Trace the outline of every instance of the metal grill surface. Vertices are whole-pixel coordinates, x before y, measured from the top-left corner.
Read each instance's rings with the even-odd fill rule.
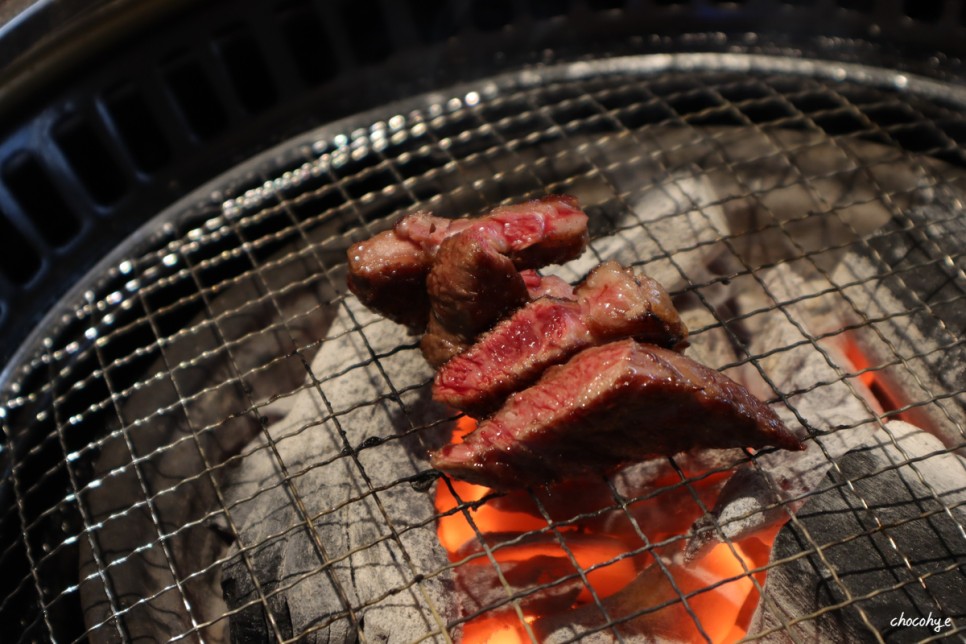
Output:
[[[692,476],[685,456],[667,460],[678,481],[628,498],[611,478],[609,511],[624,515],[640,537],[640,546],[593,568],[580,567],[564,536],[575,519],[557,519],[538,494],[532,499],[545,525],[533,532],[557,541],[576,567],[573,575],[520,591],[498,576],[505,596],[480,611],[520,610],[526,596],[564,582],[583,584],[598,567],[694,539],[689,531],[656,544],[636,522],[631,507],[675,489],[690,490],[714,539],[730,544],[748,517],[774,511],[807,538],[799,553],[744,572],[763,593],[761,580],[810,556],[825,563],[834,603],[800,615],[773,599],[775,619],[748,636],[801,641],[830,610],[855,609],[865,636],[881,641],[890,635],[875,614],[880,599],[902,607],[916,589],[936,616],[963,616],[942,588],[964,584],[962,491],[940,489],[932,471],[962,481],[966,229],[962,201],[966,176],[966,116],[955,92],[941,96],[928,82],[866,70],[782,62],[773,69],[669,57],[554,68],[500,78],[333,125],[253,161],[161,216],[70,295],[6,372],[4,384],[0,622],[17,625],[12,640],[123,641],[145,637],[219,641],[254,611],[264,622],[260,634],[278,642],[348,633],[379,640],[384,613],[418,607],[415,627],[391,634],[390,641],[449,640],[472,618],[444,604],[458,562],[427,550],[438,546],[431,489],[454,484],[429,470],[424,449],[445,440],[457,416],[428,400],[429,372],[413,338],[359,306],[344,288],[344,249],[416,208],[458,217],[555,191],[578,194],[591,218],[592,251],[559,273],[574,281],[596,262],[615,256],[664,281],[691,325],[694,352],[711,365],[749,383],[815,443],[829,478],[813,490],[732,516],[703,505],[695,484],[734,467],[770,473],[769,451],[728,453],[713,469]],[[856,593],[831,553],[844,544],[881,535],[902,563],[889,582]],[[846,496],[864,528],[843,537],[811,532],[796,511],[829,489]],[[863,491],[876,477],[901,470],[920,480],[928,494],[914,517],[896,519]],[[842,474],[835,438],[862,431],[881,437],[899,460],[859,477]],[[806,401],[838,386],[860,411],[832,425],[815,421]],[[896,533],[912,523],[946,543],[947,558],[925,564]],[[258,566],[284,544],[300,544],[306,556],[267,582]],[[367,573],[353,564],[374,551],[393,572],[368,591],[345,582]],[[930,430],[929,450],[909,452],[895,419]],[[573,637],[619,634],[604,602],[590,590],[605,622]],[[503,544],[476,531],[479,549],[468,557],[492,562]],[[806,384],[780,368],[815,360],[822,366]],[[708,589],[686,592],[671,584],[703,637],[709,637],[689,604]],[[301,616],[300,591],[325,594],[316,615]],[[331,525],[348,520],[368,528],[334,540]],[[455,512],[472,519],[470,511],[500,499],[460,500]],[[891,397],[862,395],[869,378],[892,387]],[[256,579],[226,604],[227,579]],[[962,634],[962,619],[940,633],[916,631],[915,639]],[[843,361],[844,345],[861,349],[865,363]],[[940,534],[939,518],[954,528]]]

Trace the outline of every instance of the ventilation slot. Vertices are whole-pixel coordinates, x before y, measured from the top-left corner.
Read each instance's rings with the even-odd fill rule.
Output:
[[[12,158],[3,168],[3,180],[27,217],[33,222],[35,227],[46,242],[55,247],[64,246],[76,237],[80,229],[80,223],[50,179],[46,171],[31,154],[21,153]]]
[[[41,267],[40,255],[18,228],[2,213],[0,213],[0,273],[16,284],[21,285],[26,284],[37,274]]]
[[[141,92],[132,85],[124,85],[108,93],[105,100],[107,110],[136,167],[142,172],[151,173],[161,169],[170,159],[170,150],[166,138],[156,120],[151,108]]]
[[[126,191],[127,183],[120,168],[91,123],[77,114],[65,116],[54,128],[54,139],[71,165],[74,172],[95,202],[104,205],[114,204]]]
[[[189,128],[198,139],[207,140],[224,130],[227,123],[227,115],[223,106],[214,91],[210,80],[198,61],[186,58],[180,58],[167,62],[164,71],[165,81]]]
[[[875,9],[875,0],[836,0],[839,6],[844,9],[862,13],[871,14]]]
[[[477,0],[473,6],[472,18],[474,26],[481,31],[495,31],[510,24],[513,20],[513,5],[511,0]]]
[[[351,0],[342,4],[340,11],[343,25],[346,30],[348,42],[356,59],[365,64],[378,62],[385,59],[392,51],[390,37],[383,14],[378,4],[370,0]]]
[[[534,18],[541,19],[545,19],[565,15],[569,12],[571,5],[570,0],[530,0],[531,12]]]
[[[905,0],[904,5],[904,14],[914,20],[926,22],[936,22],[941,19],[944,9],[944,0]]]
[[[217,48],[229,78],[236,93],[243,106],[251,113],[258,113],[274,105],[278,99],[278,93],[260,47],[252,34],[239,26],[223,33],[217,37]]]
[[[321,22],[310,6],[305,3],[287,3],[280,7],[278,14],[279,25],[284,39],[290,48],[293,60],[300,75],[307,83],[319,83],[334,77],[338,71],[337,61],[333,52],[327,43]]]
[[[458,30],[459,22],[453,12],[455,8],[460,7],[461,3],[448,3],[444,0],[410,0],[411,10],[414,22],[419,30],[421,39],[428,43],[436,43],[441,42],[455,35]]]

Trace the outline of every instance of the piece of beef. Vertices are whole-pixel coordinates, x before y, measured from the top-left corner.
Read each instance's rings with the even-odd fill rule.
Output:
[[[467,346],[483,331],[529,300],[529,294],[523,278],[508,255],[509,246],[499,232],[487,227],[474,227],[445,241],[437,254],[427,280],[427,288],[430,300],[430,314],[429,323],[421,345],[424,357],[435,367],[440,365]]]
[[[570,260],[582,253],[587,241],[587,218],[572,197],[553,196],[523,204],[499,208],[461,232],[443,241],[434,259],[426,282],[431,312],[428,327],[421,346],[425,357],[433,366],[439,366],[473,342],[478,335],[530,299],[526,282],[519,271]]]
[[[463,230],[471,224],[470,220],[453,220],[434,216],[425,212],[415,212],[400,219],[393,228],[354,245],[348,250],[348,287],[367,307],[417,331],[422,331],[428,322],[429,300],[426,290],[426,279],[439,246],[446,238]]]
[[[520,272],[526,286],[530,300],[534,300],[544,297],[554,297],[559,299],[576,300],[576,295],[574,291],[574,287],[564,280],[556,276],[543,276],[532,270],[525,270]]]
[[[497,488],[508,488],[538,484],[604,470],[653,455],[672,454],[694,448],[760,447],[771,445],[787,449],[801,449],[801,445],[769,407],[731,379],[674,351],[626,339],[582,351],[565,364],[549,368],[534,386],[513,395],[495,415],[483,422],[459,444],[449,445],[430,455],[434,467],[457,478]]]
[[[435,317],[431,316],[428,322],[427,330],[421,341],[421,350],[424,356],[431,365],[438,367],[469,348],[470,344],[461,334],[449,332]],[[573,287],[567,282],[556,276],[542,276],[531,270],[520,271],[527,292],[526,299],[531,300],[547,297],[575,300],[576,296]]]
[[[551,263],[565,261],[580,254],[587,242],[586,215],[580,210],[575,198],[566,196],[548,196],[543,199],[497,208],[481,218],[450,220],[419,211],[405,216],[393,228],[354,245],[348,251],[348,287],[368,307],[417,331],[422,331],[428,323],[429,303],[426,281],[439,247],[446,239],[472,227],[483,227],[495,231],[507,241],[511,258],[518,269],[539,267]]]
[[[497,409],[509,394],[534,384],[547,367],[561,363],[585,348],[628,337],[670,348],[681,346],[687,337],[687,330],[665,289],[655,281],[613,262],[607,262],[594,269],[573,293],[574,299],[568,300],[546,297],[531,302],[484,334],[475,344],[442,366],[434,380],[433,397],[473,416],[481,417]]]

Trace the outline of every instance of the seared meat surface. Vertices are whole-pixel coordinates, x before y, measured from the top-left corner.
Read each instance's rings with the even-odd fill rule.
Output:
[[[430,316],[426,332],[421,341],[421,350],[426,360],[435,367],[440,367],[471,346],[462,334],[451,332],[433,316]],[[574,289],[570,284],[556,276],[542,276],[531,270],[520,271],[527,292],[522,301],[534,300],[547,297],[575,300]],[[513,308],[518,304],[507,304],[507,296],[503,293],[492,294],[491,302],[504,302],[502,309]],[[520,297],[515,280],[512,286],[514,299]],[[484,312],[487,319],[491,314]]]
[[[576,299],[573,287],[566,281],[556,276],[542,276],[532,270],[525,270],[520,272],[528,291],[529,299],[534,300],[544,297],[553,297],[561,299],[572,300]]]
[[[668,455],[695,448],[762,447],[770,445],[788,449],[801,449],[801,445],[770,408],[733,380],[674,351],[628,339],[586,349],[562,365],[549,368],[535,385],[511,396],[500,410],[460,442],[430,454],[433,467],[458,478],[499,489],[532,485],[604,470],[655,455]]]
[[[449,239],[442,245],[427,279],[430,307],[429,324],[421,345],[424,356],[432,366],[439,366],[470,344],[476,336],[529,300],[528,290],[523,278],[508,255],[509,247],[504,237],[487,227],[469,229]]]
[[[481,218],[452,220],[418,212],[403,217],[393,228],[353,245],[348,252],[348,287],[367,307],[418,332],[426,328],[429,319],[430,303],[427,279],[434,265],[434,260],[445,241],[465,231],[473,231],[474,238],[502,249],[517,270],[537,268],[548,264],[566,261],[580,255],[587,242],[587,219],[574,198],[567,196],[549,196],[538,200],[497,208]],[[480,260],[479,249],[466,241],[457,246],[469,254],[468,260],[484,261],[482,268],[493,268],[484,260]],[[455,249],[448,254],[451,258],[439,271],[445,277],[462,255]],[[443,325],[444,332],[466,335],[461,328]],[[440,297],[460,298],[458,293],[450,296],[443,292]],[[463,281],[464,288],[474,288]]]
[[[430,304],[429,325],[421,346],[425,357],[434,366],[439,366],[473,342],[477,336],[530,299],[526,281],[519,271],[567,261],[580,255],[587,243],[587,218],[571,197],[548,197],[541,200],[496,209],[473,225],[442,242],[434,259],[426,283]]]
[[[430,270],[433,259],[442,241],[471,225],[470,220],[453,220],[434,216],[425,212],[415,212],[404,217],[392,228],[354,245],[348,250],[348,287],[366,306],[395,321],[420,332],[427,325],[429,300],[426,290],[426,278]]]
[[[484,334],[475,344],[442,366],[434,381],[433,398],[475,416],[486,415],[495,409],[512,393],[533,384],[547,367],[560,363],[586,347],[628,337],[670,348],[683,344],[687,335],[687,330],[664,288],[652,279],[638,275],[614,262],[606,262],[592,271],[573,293],[572,300],[544,297],[531,302]],[[549,284],[562,294],[566,293],[559,285]]]

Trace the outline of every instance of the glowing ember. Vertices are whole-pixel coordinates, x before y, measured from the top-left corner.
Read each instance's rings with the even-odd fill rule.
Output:
[[[745,635],[759,596],[753,580],[745,571],[766,567],[778,527],[739,543],[719,545],[693,562],[681,562],[679,538],[702,512],[693,495],[710,508],[728,473],[699,477],[687,486],[677,485],[681,479],[653,482],[661,494],[645,496],[623,508],[616,505],[611,490],[601,482],[563,483],[531,493],[518,492],[496,495],[488,488],[453,480],[439,483],[436,494],[439,539],[453,562],[464,615],[468,618],[462,629],[463,642],[517,644],[553,631],[554,625],[601,614],[597,602],[602,601],[612,620],[624,620],[618,627],[623,634],[650,633],[681,640],[708,637],[715,643],[738,641]],[[452,440],[457,441],[476,427],[476,421],[464,416],[458,423]],[[671,546],[645,549],[639,530],[651,544],[671,539]],[[527,625],[522,622],[509,595],[513,595]],[[755,575],[759,584],[764,582],[764,572]],[[666,607],[650,612],[642,612],[665,603]],[[680,598],[689,595],[686,608]]]
[[[898,413],[894,411],[906,405],[901,396],[897,394],[894,387],[890,386],[883,374],[881,367],[877,366],[877,361],[866,355],[852,337],[846,336],[842,343],[842,351],[845,357],[853,365],[853,372],[858,374],[855,380],[861,385],[859,389],[863,396],[876,412],[888,414],[892,418],[915,423],[915,419],[909,418],[908,413]]]

